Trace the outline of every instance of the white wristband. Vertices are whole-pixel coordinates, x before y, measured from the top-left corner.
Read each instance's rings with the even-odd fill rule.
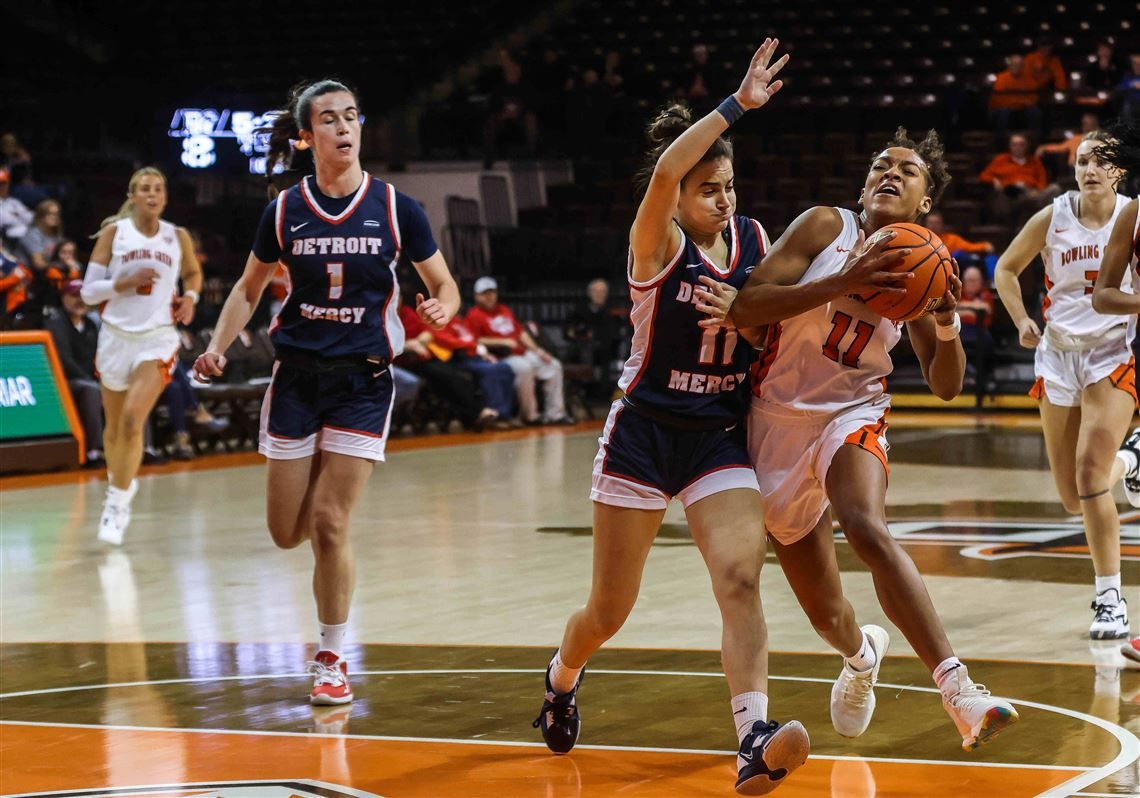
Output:
[[[949,342],[955,340],[959,335],[961,328],[961,320],[959,314],[955,312],[952,323],[946,325],[936,324],[936,334],[939,341]]]
[[[200,298],[198,292],[191,289],[184,291],[183,296],[191,298],[194,305],[198,304]]]

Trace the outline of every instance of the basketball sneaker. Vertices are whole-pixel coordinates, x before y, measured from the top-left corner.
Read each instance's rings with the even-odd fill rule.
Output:
[[[313,721],[313,731],[318,734],[331,735],[342,735],[347,733],[349,721],[352,713],[352,704],[331,706],[323,706],[315,705],[310,707]]]
[[[1130,458],[1120,457],[1126,464],[1126,470],[1123,476],[1124,491],[1127,499],[1133,507],[1140,508],[1140,426],[1132,431],[1120,447],[1120,451],[1129,453],[1134,457]],[[1137,465],[1130,468],[1127,467],[1130,460]]]
[[[876,654],[876,663],[864,672],[854,671],[846,661],[831,691],[830,711],[833,725],[838,734],[852,738],[860,736],[868,727],[876,705],[876,698],[873,690],[882,661],[889,646],[889,636],[885,629],[875,625],[865,625],[862,630],[869,640]]]
[[[1128,660],[1136,663],[1140,663],[1140,637],[1136,637],[1122,645],[1120,649],[1121,654]]]
[[[1089,630],[1089,638],[1096,640],[1112,640],[1129,638],[1129,621],[1127,615],[1127,604],[1116,588],[1109,588],[1097,594],[1090,607],[1094,612],[1094,618]]]
[[[124,490],[108,485],[98,530],[97,539],[101,542],[113,545],[121,545],[125,532],[130,524],[131,516],[131,503],[138,490],[138,480],[132,480],[130,486]]]
[[[776,789],[789,774],[806,762],[810,749],[810,741],[807,731],[799,721],[791,721],[782,725],[775,721],[758,720],[741,742],[737,758],[738,776],[735,787],[737,793],[744,795],[765,795]]]
[[[550,676],[550,666],[548,666],[545,678],[546,691],[540,714],[532,723],[532,727],[540,729],[546,746],[555,754],[566,754],[572,750],[580,734],[581,720],[576,701],[576,693],[580,686],[585,674],[583,670],[572,690],[566,693],[556,693],[551,685]]]
[[[962,746],[964,750],[971,751],[988,742],[1007,727],[1018,721],[1019,715],[1009,702],[992,696],[985,686],[973,682],[969,677],[965,667],[958,667],[955,677],[957,690],[948,698],[943,693],[943,706],[954,722],[963,739]]]
[[[350,703],[354,698],[347,676],[347,663],[329,650],[318,651],[313,661],[309,663],[308,673],[314,676],[314,682],[310,695],[310,702],[314,705],[336,705]]]

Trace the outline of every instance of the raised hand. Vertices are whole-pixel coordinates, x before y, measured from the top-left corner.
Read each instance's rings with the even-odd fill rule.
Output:
[[[736,99],[745,110],[763,107],[783,86],[782,80],[774,80],[775,76],[789,60],[789,55],[785,54],[773,64],[769,65],[779,43],[779,39],[767,38],[751,59],[748,70],[738,90],[734,95]]]

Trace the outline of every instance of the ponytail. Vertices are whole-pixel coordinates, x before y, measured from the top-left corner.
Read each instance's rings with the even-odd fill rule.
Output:
[[[304,150],[305,146],[292,144],[300,139],[300,131],[312,131],[310,114],[312,101],[322,95],[335,92],[347,92],[357,98],[357,93],[338,80],[323,79],[315,82],[301,82],[291,88],[286,106],[277,111],[270,126],[258,132],[268,133],[269,143],[266,161],[266,176],[269,198],[274,199],[279,192],[273,184],[273,173],[278,164],[282,164],[287,168],[291,167],[295,150]]]
[[[123,219],[130,218],[133,213],[133,201],[128,198],[120,207],[116,213],[103,219],[100,224],[97,232],[90,238],[97,238],[104,228]],[[133,193],[139,181],[146,176],[154,176],[160,178],[165,184],[166,180],[164,173],[157,168],[148,166],[136,170],[132,175],[128,184],[128,195]]]

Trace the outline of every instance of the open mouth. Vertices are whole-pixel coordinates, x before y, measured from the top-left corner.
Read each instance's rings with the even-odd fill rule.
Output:
[[[897,197],[901,196],[901,192],[897,186],[893,184],[888,183],[880,186],[875,192],[875,196],[886,194],[887,195]]]
[[[352,148],[352,143],[344,143],[336,145],[338,151],[346,154],[350,152]]]

